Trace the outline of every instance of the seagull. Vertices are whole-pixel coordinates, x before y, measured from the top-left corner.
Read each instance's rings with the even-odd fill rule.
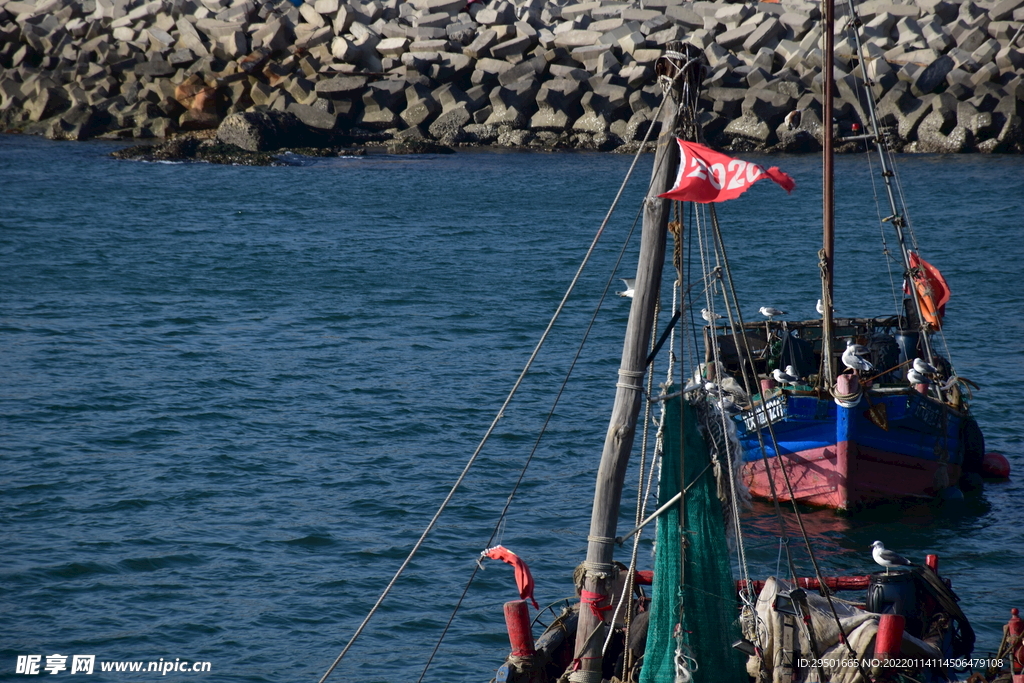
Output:
[[[789,374],[789,370],[793,367],[789,366],[786,371],[777,368],[773,371],[772,376],[777,383],[784,385],[791,384],[795,384],[799,378],[793,375]]]
[[[762,315],[770,319],[776,316],[785,315],[788,313],[775,307],[766,306],[760,308],[759,311]]]
[[[910,383],[915,385],[922,384],[930,384],[930,379],[926,376],[915,369],[910,369],[907,374],[907,378],[910,382]]]
[[[911,566],[912,564],[909,560],[894,552],[885,548],[882,542],[875,540],[872,545],[872,556],[875,562],[886,569],[888,575],[889,569],[904,566]]]
[[[627,290],[618,292],[618,296],[632,298],[634,295],[634,287],[635,279],[631,278],[629,279],[621,279],[621,281],[625,283],[626,289]]]
[[[870,372],[873,368],[873,365],[865,359],[856,354],[854,349],[856,345],[848,347],[843,353],[841,359],[845,366],[856,371]]]
[[[788,130],[793,130],[800,126],[803,109],[796,109],[787,114],[784,120]]]
[[[720,314],[711,312],[705,308],[701,310],[701,317],[706,321],[713,324],[715,320],[722,319],[725,317]]]
[[[816,308],[816,312],[820,315],[824,315],[824,307],[821,299],[819,298],[817,301]]]
[[[915,358],[913,362],[913,369],[921,374],[937,373],[937,369],[931,364],[921,358]]]
[[[787,365],[785,369],[786,374],[799,380],[801,379],[801,377],[796,370],[793,365]]]
[[[854,354],[859,356],[867,354],[869,352],[868,348],[862,345],[855,343],[853,339],[849,339],[847,342],[847,350],[852,352]]]

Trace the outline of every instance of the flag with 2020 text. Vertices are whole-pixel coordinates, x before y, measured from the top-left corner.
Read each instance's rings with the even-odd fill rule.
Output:
[[[767,178],[782,186],[789,193],[795,188],[795,181],[777,167],[766,169],[756,164],[727,156],[704,146],[676,138],[680,148],[680,161],[675,186],[668,192],[658,196],[662,198],[701,203],[721,202],[738,197],[757,181]]]

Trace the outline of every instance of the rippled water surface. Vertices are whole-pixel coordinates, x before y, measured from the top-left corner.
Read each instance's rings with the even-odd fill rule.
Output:
[[[17,654],[95,654],[98,660],[194,660],[211,662],[210,674],[168,674],[164,680],[316,681],[340,651],[432,516],[493,418],[576,269],[631,159],[613,155],[496,153],[316,160],[294,168],[253,168],[120,162],[109,158],[110,143],[64,144],[0,135],[0,680],[13,679]],[[1024,473],[1019,384],[1024,376],[1024,297],[1019,284],[1024,254],[1024,158],[920,156],[902,159],[900,169],[924,256],[943,270],[953,290],[945,331],[954,364],[980,386],[973,405],[990,445]],[[649,172],[642,160],[639,181],[632,184],[549,343],[441,521],[331,680],[417,680],[515,482],[630,227]],[[824,511],[805,516],[825,573],[868,573],[868,544],[877,537],[915,559],[937,552],[979,635],[977,654],[994,651],[1011,606],[1024,607],[1022,473],[963,505],[882,510],[848,520]],[[530,561],[542,604],[572,594],[571,570],[584,556],[594,476],[611,403],[627,303],[614,295],[604,305],[579,364],[509,513],[500,541]],[[799,184],[791,197],[765,182],[719,210],[746,315],[769,303],[810,318],[818,292],[816,254],[820,241],[820,164],[813,156],[759,159],[783,167]],[[893,306],[865,158],[838,159],[838,311],[844,315],[887,313]],[[479,575],[424,681],[487,681],[508,650],[500,605],[515,594],[510,568],[494,563]],[[744,517],[754,575],[774,574],[779,551],[771,506],[758,505]],[[632,255],[615,275],[631,278]],[[94,680],[135,680],[97,671]]]

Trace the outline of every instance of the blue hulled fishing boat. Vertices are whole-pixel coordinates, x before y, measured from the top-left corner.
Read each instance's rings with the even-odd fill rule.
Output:
[[[732,386],[737,436],[743,447],[743,479],[753,496],[789,500],[846,511],[900,498],[921,499],[960,495],[961,488],[977,488],[985,466],[984,438],[970,411],[971,388],[949,361],[940,332],[951,291],[938,269],[921,257],[894,166],[894,159],[870,92],[865,92],[870,133],[836,138],[840,125],[823,125],[823,244],[820,252],[821,296],[818,305],[819,319],[795,322],[776,319],[783,312],[765,307],[760,310],[769,320],[759,323],[722,326],[707,329],[704,381]],[[902,272],[902,292],[894,292],[894,300],[902,299],[901,309],[877,318],[835,318],[833,309],[834,227],[833,153],[837,143],[868,144],[877,155],[879,176],[888,200],[879,210],[884,236],[888,229],[898,246],[896,265]],[[821,121],[833,122],[831,93],[825,92]],[[852,2],[848,4],[850,26],[859,26]],[[757,378],[758,386],[739,385],[740,376]],[[859,38],[856,30],[850,32],[860,52]],[[864,65],[862,84],[871,83]]]

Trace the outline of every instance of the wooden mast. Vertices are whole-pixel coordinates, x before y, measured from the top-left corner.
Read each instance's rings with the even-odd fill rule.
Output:
[[[688,58],[679,43],[669,43],[658,71],[671,79],[673,84],[664,95],[661,124],[650,187],[645,203],[640,253],[612,412],[597,476],[578,622],[573,670],[568,679],[576,683],[600,683],[602,679],[602,652],[606,633],[603,625],[611,619],[614,607],[611,587],[616,571],[612,563],[622,489],[635,435],[637,418],[640,411],[647,357],[665,257],[667,226],[670,210],[670,200],[657,198],[673,186],[679,154],[675,136],[680,110],[677,71]]]
[[[823,247],[820,255],[822,279],[823,328],[822,333],[822,358],[826,388],[833,387],[836,378],[833,353],[834,335],[833,302],[834,258],[834,170],[833,166],[834,152],[833,127],[834,83],[834,0],[824,0],[824,15],[823,26],[824,38],[822,76],[823,82],[822,121],[823,131]]]

